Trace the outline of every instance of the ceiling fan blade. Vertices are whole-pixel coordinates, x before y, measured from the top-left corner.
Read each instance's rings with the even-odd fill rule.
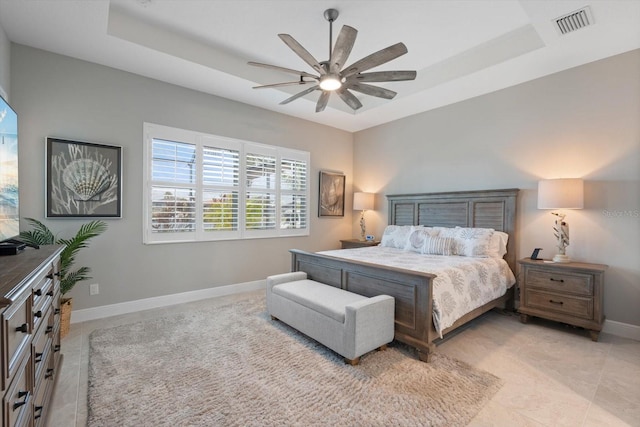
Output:
[[[319,85],[315,85],[302,91],[288,98],[281,102],[280,101],[280,105],[284,105],[289,103],[310,93],[319,88]]]
[[[322,65],[301,45],[291,36],[288,34],[279,34],[278,36],[302,59],[321,75],[326,74],[326,71]]]
[[[331,92],[329,91],[322,91],[322,93],[319,98],[317,102],[316,108],[316,112],[320,112],[324,110],[326,108]]]
[[[362,93],[373,96],[388,99],[393,99],[397,94],[396,92],[389,90],[385,88],[375,86],[367,84],[354,82],[348,86],[348,90],[349,89]]]
[[[248,64],[253,66],[272,69],[288,73],[310,78],[318,79],[318,76],[302,71],[298,71],[296,70],[278,66],[267,64],[250,61],[249,60]]]
[[[356,110],[362,107],[362,103],[350,92],[346,89],[341,90],[337,92],[341,98],[348,106],[354,110]]]
[[[289,86],[299,85],[303,85],[311,83],[316,83],[313,81],[308,81],[298,80],[300,81],[285,82],[281,83],[271,84],[257,86],[251,87],[254,89],[271,88]]]
[[[403,43],[398,43],[367,56],[353,64],[345,68],[341,74],[343,78],[345,78],[383,64],[407,53],[408,51],[406,47]]]
[[[341,30],[336,41],[330,60],[330,71],[333,73],[339,73],[350,54],[355,42],[357,34],[357,30],[349,26],[344,25]]]
[[[376,82],[399,81],[414,80],[417,74],[416,71],[382,71],[378,72],[374,72],[361,74],[357,74],[349,77],[348,81],[369,82]]]

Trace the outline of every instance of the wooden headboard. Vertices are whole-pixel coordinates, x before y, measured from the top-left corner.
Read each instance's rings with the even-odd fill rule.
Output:
[[[513,271],[516,272],[516,200],[519,189],[503,189],[499,190],[466,191],[395,195],[387,195],[389,210],[389,224],[396,225],[415,225],[453,227],[457,226],[466,227],[492,228],[510,234],[505,259]]]

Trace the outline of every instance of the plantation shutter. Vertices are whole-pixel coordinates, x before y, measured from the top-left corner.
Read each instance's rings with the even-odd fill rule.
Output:
[[[156,233],[179,233],[195,231],[196,223],[195,211],[196,201],[196,190],[195,186],[196,176],[196,145],[181,142],[158,139],[152,139],[152,177],[151,198],[152,202],[151,215],[151,223],[152,231]]]
[[[245,159],[246,188],[245,211],[245,224],[246,230],[271,230],[276,228],[276,201],[277,197],[276,186],[277,181],[276,168],[276,156],[261,153],[247,152]],[[255,147],[249,148],[254,151]]]

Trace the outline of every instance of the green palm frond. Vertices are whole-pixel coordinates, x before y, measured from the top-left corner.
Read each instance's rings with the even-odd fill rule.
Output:
[[[80,250],[87,247],[89,239],[97,236],[106,231],[107,225],[104,221],[96,220],[83,224],[77,232],[75,236],[67,239],[63,238],[56,238],[49,228],[41,222],[32,218],[25,218],[34,229],[29,231],[24,231],[20,233],[20,240],[30,244],[40,245],[55,244],[61,244],[65,246],[60,256],[60,272],[61,292],[63,295],[68,292],[80,281],[91,279],[89,267],[81,267],[75,271],[70,270],[75,261],[75,257]]]
[[[89,267],[82,267],[78,269],[78,270],[61,275],[60,285],[61,293],[64,295],[74,287],[77,282],[87,280],[93,278],[87,274],[91,271]]]
[[[75,261],[75,257],[80,249],[88,247],[88,240],[99,235],[106,230],[107,226],[103,221],[95,220],[81,226],[75,236],[69,239],[58,239],[56,243],[66,245],[61,255],[61,275],[65,276],[68,271]]]
[[[55,244],[55,237],[53,233],[41,222],[35,219],[31,218],[25,218],[28,223],[33,227],[33,230],[20,232],[20,239],[26,243],[34,245],[40,245]]]

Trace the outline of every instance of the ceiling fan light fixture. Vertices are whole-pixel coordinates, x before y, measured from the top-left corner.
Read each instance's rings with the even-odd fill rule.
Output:
[[[338,89],[343,85],[338,75],[332,74],[326,74],[320,78],[319,86],[322,90],[329,91],[334,91]]]
[[[253,88],[275,88],[279,87],[315,83],[314,85],[282,101],[281,105],[287,104],[317,90],[322,91],[316,104],[316,112],[325,111],[331,93],[335,93],[350,107],[355,111],[362,107],[362,104],[350,90],[385,99],[393,99],[397,93],[384,88],[367,84],[362,82],[385,82],[411,80],[416,78],[416,71],[381,71],[361,74],[365,71],[379,66],[407,53],[407,47],[400,42],[373,53],[346,67],[344,66],[353,48],[357,34],[357,30],[347,25],[343,26],[333,45],[332,24],[337,19],[339,12],[335,9],[327,9],[324,14],[325,18],[329,23],[329,58],[325,61],[319,61],[289,34],[278,34],[279,38],[308,65],[319,74],[312,74],[283,67],[249,61],[249,65],[272,69],[300,76],[298,81],[294,81],[256,86]]]

